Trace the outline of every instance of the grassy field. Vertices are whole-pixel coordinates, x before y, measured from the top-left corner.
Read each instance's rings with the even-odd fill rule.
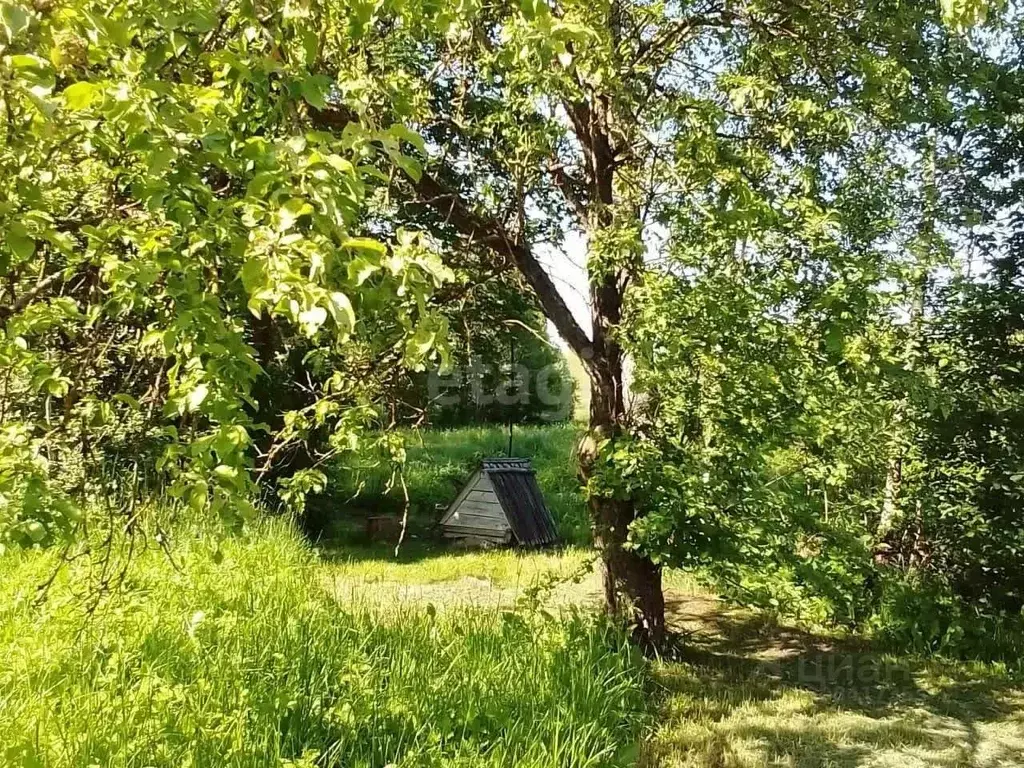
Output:
[[[0,766],[133,766],[282,766],[290,768],[445,766],[640,766],[648,768],[1003,768],[1024,766],[1024,691],[1003,668],[882,654],[866,643],[815,635],[727,605],[685,572],[665,572],[666,602],[677,645],[662,659],[644,660],[600,620],[601,581],[574,481],[572,427],[521,430],[517,453],[531,457],[568,545],[543,552],[451,550],[425,532],[407,541],[395,556],[393,545],[326,537],[310,543],[280,520],[232,537],[178,522],[169,557],[151,541],[135,552],[122,584],[112,594],[89,591],[103,580],[102,549],[67,565],[43,594],[38,589],[54,575],[56,552],[8,552],[0,560]],[[502,429],[427,433],[410,451],[409,484],[422,523],[454,494],[482,455],[501,454]],[[365,472],[357,515],[394,504]],[[331,520],[340,521],[352,510],[333,507]]]
[[[624,754],[633,754],[648,713],[643,665],[618,635],[587,616],[564,616],[558,621],[542,613],[435,609],[428,606],[334,599],[324,585],[325,565],[285,526],[270,526],[247,537],[223,541],[215,558],[210,540],[177,541],[174,566],[161,551],[139,553],[122,591],[87,616],[75,589],[86,583],[86,560],[76,563],[55,582],[44,604],[36,604],[36,588],[53,571],[54,557],[38,553],[4,556],[0,569],[0,761],[16,766],[472,766],[476,765],[583,766],[614,763]]]
[[[620,766],[631,765],[700,768],[834,767],[989,768],[1024,765],[1024,693],[1001,669],[881,655],[869,648],[774,625],[759,616],[730,608],[682,574],[667,575],[669,615],[680,642],[671,657],[646,662],[593,617],[601,586],[589,551],[452,553],[421,547],[396,559],[389,551],[365,547],[313,549],[281,523],[219,542],[199,534],[174,541],[174,563],[154,548],[137,554],[122,591],[93,605],[81,592],[89,567],[85,557],[62,572],[42,603],[36,589],[53,573],[53,553],[8,553],[0,562],[0,764],[15,766]]]
[[[665,579],[669,619],[679,642],[673,654],[649,664],[646,702],[653,722],[632,759],[645,768],[951,768],[1012,768],[1024,765],[1024,688],[1001,667],[894,655],[876,649],[866,642],[813,634],[728,605],[683,573],[669,571]],[[471,604],[482,610],[535,605],[533,585],[544,584],[539,606],[557,616],[573,616],[572,607],[596,608],[600,600],[600,581],[586,550],[571,548],[559,552],[519,554],[503,551],[473,554],[421,553],[404,561],[366,556],[366,550],[340,551],[325,567],[326,578],[338,601],[372,599],[378,604],[458,609]]]

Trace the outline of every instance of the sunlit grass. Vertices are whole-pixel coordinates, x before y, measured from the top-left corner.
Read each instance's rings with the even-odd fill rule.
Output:
[[[28,552],[0,559],[0,758],[10,765],[97,766],[320,766],[449,765],[586,766],[604,764],[634,749],[646,712],[643,665],[618,634],[580,616],[555,620],[542,614],[473,610],[434,611],[424,606],[340,604],[323,589],[321,565],[291,532],[281,525],[220,544],[222,560],[204,538],[182,542],[174,549],[179,571],[158,550],[139,554],[119,597],[106,601],[88,620],[76,591],[77,565],[56,581],[46,603],[35,605],[36,587],[51,571],[54,555]]]
[[[469,578],[487,581],[498,587],[525,587],[536,583],[540,580],[570,578],[595,562],[596,552],[578,547],[536,551],[505,548],[483,551],[456,551],[439,547],[429,549],[413,546],[406,550],[400,550],[398,557],[394,556],[392,548],[374,547],[343,547],[329,551],[330,564],[326,566],[338,576],[363,582],[395,582],[405,584],[433,584]]]
[[[158,549],[138,552],[120,592],[86,617],[87,558],[60,573],[45,601],[37,603],[37,586],[53,574],[54,552],[10,552],[0,562],[0,766],[277,766],[295,768],[414,766],[628,766],[680,768],[1013,768],[1024,765],[1024,696],[1002,667],[878,655],[863,643],[816,635],[719,602],[691,574],[664,572],[670,620],[683,633],[673,656],[646,663],[591,611],[601,603],[601,583],[592,549],[454,552],[412,541],[396,558],[391,547],[324,546],[319,555],[283,524],[270,524],[222,541],[183,525],[173,549],[177,569]],[[556,590],[563,610],[530,610],[530,589],[546,585]]]

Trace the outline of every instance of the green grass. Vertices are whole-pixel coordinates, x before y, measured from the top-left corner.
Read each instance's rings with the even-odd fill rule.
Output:
[[[11,552],[0,558],[0,766],[289,766],[293,768],[416,766],[559,766],[638,765],[649,768],[1024,768],[1024,692],[1005,668],[881,654],[862,641],[820,636],[720,602],[691,574],[670,569],[664,573],[669,622],[682,636],[674,658],[645,663],[593,614],[602,594],[572,457],[576,434],[571,426],[517,429],[515,454],[530,456],[564,537],[579,544],[546,551],[454,551],[426,535],[412,536],[395,556],[393,547],[326,537],[313,548],[282,523],[266,524],[243,536],[224,539],[179,519],[173,561],[152,548],[137,552],[120,592],[94,603],[85,587],[97,584],[96,557],[80,559],[59,574],[44,603],[36,603],[37,587],[54,572],[54,552]],[[507,434],[498,427],[408,433],[407,480],[414,507],[414,533],[424,533],[484,456],[503,455]],[[384,493],[380,474],[336,472],[328,511],[334,528],[354,530],[367,511],[401,511],[401,501]],[[353,503],[344,499],[360,482],[365,486]]]
[[[445,430],[407,430],[403,432],[407,448],[405,478],[411,502],[411,530],[418,535],[426,535],[485,457],[506,456],[508,448],[508,428],[500,426],[482,426]],[[521,426],[514,430],[513,455],[531,459],[540,485],[563,541],[586,546],[590,541],[590,525],[576,473],[575,447],[578,439],[578,427],[570,423],[547,426]],[[314,505],[315,527],[323,529],[328,537],[347,537],[361,525],[358,512],[402,514],[405,499],[397,488],[388,491],[389,473],[377,468],[335,466],[332,473],[328,499]]]
[[[893,662],[891,674],[906,677],[898,686],[864,687],[844,681],[830,685],[778,678],[775,664],[747,664],[740,670],[718,658],[698,663],[660,665],[654,674],[668,696],[655,736],[646,746],[642,765],[669,768],[767,768],[780,765],[796,768],[990,768],[1024,766],[1024,721],[1021,714],[1024,697],[1003,678],[982,671],[958,669],[955,679],[946,680],[935,664]],[[830,664],[828,654],[806,659],[808,669]]]
[[[666,768],[950,768],[1012,768],[1024,765],[1024,694],[1018,681],[1001,666],[894,655],[877,651],[868,643],[814,635],[741,610],[707,610],[676,660],[657,663],[651,672],[661,691],[662,709],[654,736],[646,742],[640,766]]]
[[[646,663],[597,620],[578,610],[525,611],[514,598],[534,584],[586,572],[592,555],[580,547],[544,552],[440,553],[416,544],[396,557],[383,547],[334,548],[320,556],[284,525],[268,524],[244,536],[218,540],[193,533],[174,542],[175,567],[160,550],[138,551],[123,588],[86,617],[89,558],[82,558],[59,576],[44,603],[36,604],[37,586],[52,574],[55,552],[10,552],[0,562],[0,766],[377,766],[560,766],[638,765],[647,768],[1007,768],[1024,765],[1024,694],[1003,668],[881,655],[862,643],[811,634],[723,604],[677,571],[666,575],[670,622],[685,633],[675,658]],[[459,597],[494,589],[507,599],[501,607],[466,608]],[[592,571],[564,596],[582,606],[600,587]],[[366,590],[337,590],[338,581],[365,584]]]
[[[635,751],[646,710],[643,666],[619,635],[580,615],[557,621],[540,614],[474,610],[433,611],[428,607],[339,603],[322,587],[323,565],[285,526],[270,526],[246,537],[224,540],[215,559],[211,542],[201,537],[177,543],[177,570],[159,550],[138,553],[121,593],[86,618],[79,590],[85,583],[86,560],[74,564],[54,583],[46,603],[35,605],[36,587],[52,572],[53,554],[11,553],[0,560],[0,761],[19,766],[386,766],[585,766],[609,764]]]
[[[445,551],[413,543],[400,549],[398,557],[394,557],[393,548],[384,546],[366,547],[345,546],[328,550],[328,558],[334,565],[327,565],[337,576],[366,583],[387,581],[405,584],[436,584],[469,578],[485,580],[498,587],[527,587],[546,579],[570,579],[592,563],[596,555],[593,551],[578,547],[536,551],[501,549],[482,551]]]

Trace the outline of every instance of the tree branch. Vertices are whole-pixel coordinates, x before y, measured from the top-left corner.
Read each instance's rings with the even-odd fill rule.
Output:
[[[10,306],[0,306],[0,321],[4,321],[25,309],[35,300],[51,287],[63,279],[65,274],[64,270],[57,270],[39,281],[30,289],[17,298]]]
[[[535,292],[546,316],[554,325],[557,331],[583,361],[590,358],[591,341],[576,320],[560,295],[553,281],[525,243],[511,239],[500,222],[494,219],[481,217],[473,212],[458,192],[447,187],[434,176],[425,172],[414,185],[421,202],[434,210],[459,232],[473,242],[510,257]]]
[[[450,188],[424,170],[419,180],[413,182],[419,204],[426,205],[438,213],[446,222],[474,244],[481,245],[498,254],[510,257],[536,294],[546,317],[551,321],[562,338],[585,363],[591,358],[592,342],[574,317],[559,293],[553,281],[524,242],[511,238],[500,221],[492,217],[485,218],[477,215],[457,191]],[[344,106],[332,106],[327,110],[312,110],[313,121],[319,127],[338,131],[357,117]]]

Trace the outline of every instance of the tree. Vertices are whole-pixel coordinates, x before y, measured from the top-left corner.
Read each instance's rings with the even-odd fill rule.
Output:
[[[315,16],[300,6],[269,9],[247,2],[74,2],[0,5],[0,273],[3,278],[0,309],[0,544],[53,544],[80,527],[90,503],[106,493],[104,464],[119,451],[118,484],[156,468],[172,493],[195,508],[236,521],[252,513],[256,488],[294,447],[323,432],[332,452],[365,449],[380,413],[380,383],[392,366],[422,367],[445,349],[444,320],[428,302],[437,287],[453,278],[427,239],[410,230],[394,232],[388,243],[375,238],[369,203],[386,192],[390,168],[416,164],[397,149],[404,129],[367,130],[354,123],[334,133],[313,130],[310,117],[342,83],[314,73],[322,35],[351,36],[348,16]],[[262,382],[269,368],[294,365],[299,352],[305,392],[293,406],[277,403]],[[324,481],[314,466],[281,477],[281,497],[294,506]],[[139,521],[134,501],[123,510],[129,529]]]
[[[708,351],[662,345],[644,330],[659,325],[672,343],[691,309],[720,314],[723,327],[764,329],[741,346],[757,357],[777,354],[853,390],[879,366],[871,356],[888,342],[863,332],[879,315],[879,285],[906,272],[885,259],[883,244],[909,220],[887,214],[901,187],[888,145],[950,103],[942,66],[980,57],[952,41],[937,60],[935,45],[950,42],[934,3],[702,2],[523,0],[515,7],[469,0],[291,1],[280,6],[253,0],[97,3],[75,0],[59,8],[47,2],[3,5],[3,210],[4,331],[0,351],[8,371],[3,418],[9,437],[0,455],[0,485],[9,540],[46,541],[73,524],[77,505],[46,468],[47,454],[94,453],[96,430],[118,412],[143,413],[174,491],[199,508],[249,510],[252,486],[295,447],[328,434],[332,451],[359,449],[395,366],[417,369],[446,352],[447,322],[431,297],[454,276],[435,246],[458,243],[459,253],[487,253],[494,271],[517,270],[560,335],[584,363],[592,383],[590,423],[579,462],[603,559],[607,610],[630,619],[643,643],[660,645],[665,629],[660,564],[688,534],[664,508],[656,461],[675,424],[632,418],[626,393],[624,343],[645,363],[652,409],[676,394],[704,393],[703,371],[666,372],[660,362],[707,363]],[[585,235],[591,311],[590,332],[574,318],[539,260],[541,245],[560,245],[569,227]],[[284,409],[260,383],[263,370],[308,372]],[[781,403],[807,382],[794,374],[730,404]],[[312,465],[282,478],[282,497],[297,502],[324,480]],[[977,3],[946,4],[946,19],[961,25],[977,16]],[[733,438],[750,422],[733,407]],[[700,414],[700,405],[680,403],[674,414]],[[664,296],[680,314],[658,313]],[[799,315],[798,333],[778,318]],[[273,437],[254,440],[266,423]]]
[[[860,143],[871,129],[905,125],[913,116],[901,101],[926,49],[922,42],[940,27],[937,6],[927,3],[890,7],[850,3],[839,8],[812,3],[695,4],[524,0],[517,8],[464,2],[431,6],[437,16],[385,4],[372,10],[361,45],[339,66],[368,75],[381,93],[403,92],[403,98],[345,103],[371,122],[401,119],[426,137],[427,169],[395,187],[418,210],[433,209],[437,230],[457,235],[521,272],[536,293],[544,312],[587,368],[593,392],[588,436],[581,446],[581,469],[604,562],[606,602],[611,613],[630,615],[640,637],[656,645],[665,633],[659,565],[637,547],[629,532],[659,524],[671,536],[672,525],[638,521],[652,510],[639,497],[623,371],[623,336],[633,290],[641,290],[652,261],[670,254],[748,247],[753,259],[766,248],[783,252],[792,270],[819,270],[872,268],[873,252],[855,251],[845,258],[825,180],[842,172],[827,167],[835,151],[859,163],[869,156]],[[560,243],[563,228],[576,228],[586,235],[592,330],[588,333],[572,316],[537,257],[542,243]],[[840,284],[834,300],[855,309],[870,300],[866,279]],[[837,340],[855,316],[838,313],[829,333]]]

